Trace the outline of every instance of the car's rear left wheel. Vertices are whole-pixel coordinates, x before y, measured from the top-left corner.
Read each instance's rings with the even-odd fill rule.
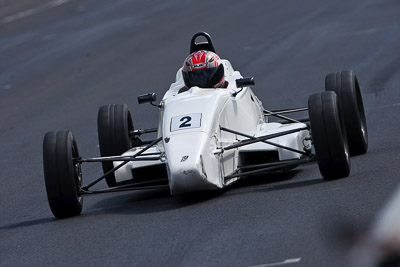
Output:
[[[97,123],[98,127],[98,134],[100,153],[102,157],[114,156],[118,156],[133,147],[133,141],[132,134],[134,130],[131,114],[126,104],[110,104],[102,106],[99,110]],[[109,173],[106,177],[107,186],[112,187],[117,185],[114,173]],[[103,173],[107,173],[114,168],[112,161],[102,162]]]

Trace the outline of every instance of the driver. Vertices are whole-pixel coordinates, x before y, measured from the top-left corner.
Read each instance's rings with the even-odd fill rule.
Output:
[[[185,60],[183,66],[182,72],[184,81],[187,88],[181,88],[187,90],[193,86],[197,86],[201,88],[227,88],[228,83],[225,79],[224,71],[224,67],[218,55],[213,52],[205,50],[201,50],[193,53],[188,56]]]

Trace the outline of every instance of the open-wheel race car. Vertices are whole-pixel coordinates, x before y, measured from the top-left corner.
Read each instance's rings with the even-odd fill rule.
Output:
[[[47,133],[44,138],[43,147],[44,173],[47,195],[51,210],[58,219],[81,214],[83,195],[98,193],[163,188],[168,188],[173,196],[192,192],[225,188],[242,178],[256,174],[288,170],[303,164],[316,160],[323,178],[328,180],[346,177],[350,174],[350,156],[366,153],[368,145],[367,125],[359,83],[353,71],[344,71],[328,74],[325,80],[325,91],[309,96],[308,107],[279,110],[266,110],[250,88],[254,83],[254,78],[243,78],[239,72],[234,70],[229,62],[216,56],[214,46],[209,35],[203,31],[193,36],[190,47],[191,54],[177,73],[176,78],[159,104],[154,104],[156,97],[155,93],[138,96],[139,104],[149,102],[160,110],[158,127],[150,129],[134,129],[131,114],[126,104],[112,104],[100,107],[98,115],[98,135],[101,158],[81,158],[76,141],[71,131],[56,131]],[[83,185],[81,165],[88,162],[101,162],[105,174],[87,185]],[[300,120],[287,117],[286,114],[308,110],[309,117]],[[90,190],[93,186],[103,180],[109,187],[101,190]],[[153,140],[141,141],[142,136],[150,133],[158,136]],[[280,118],[281,122],[269,122],[271,116]],[[199,37],[206,40],[197,42]]]

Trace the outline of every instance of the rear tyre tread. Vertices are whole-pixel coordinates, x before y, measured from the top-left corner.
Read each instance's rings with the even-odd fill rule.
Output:
[[[99,140],[100,154],[102,157],[113,156],[119,156],[131,148],[132,148],[132,143],[130,134],[134,129],[130,112],[126,104],[110,104],[102,106],[99,110],[97,123],[98,125],[98,136]],[[106,176],[106,182],[109,187],[117,186],[115,175],[116,174],[112,173]],[[114,168],[113,162],[102,162],[103,173],[106,173]]]
[[[346,70],[326,75],[325,82],[325,91],[334,91],[337,95],[340,108],[344,116],[344,124],[346,129],[350,152],[351,156],[360,155],[366,153],[368,149],[368,133],[364,107],[362,98],[361,91],[357,77],[352,70]]]

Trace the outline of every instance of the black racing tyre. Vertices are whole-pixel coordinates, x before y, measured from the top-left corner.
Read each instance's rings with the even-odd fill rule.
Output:
[[[326,75],[325,82],[325,91],[334,91],[338,97],[339,106],[343,114],[344,120],[350,152],[352,156],[363,154],[367,152],[368,146],[368,135],[367,126],[363,102],[360,88],[358,80],[354,72],[349,70],[339,72]]]
[[[118,156],[130,149],[132,146],[131,134],[134,130],[131,115],[126,104],[111,104],[103,106],[99,109],[97,122],[100,153],[102,157],[113,156]],[[110,187],[116,186],[116,181],[114,173],[110,173],[106,178],[107,185]],[[103,173],[106,173],[112,169],[113,169],[113,162],[102,162]]]
[[[308,102],[309,113],[312,137],[318,164],[321,174],[325,179],[329,180],[347,177],[350,172],[350,160],[346,135],[340,115],[340,111],[338,107],[336,94],[333,92],[322,92],[310,96]]]
[[[43,160],[45,184],[48,200],[51,210],[55,217],[60,218],[64,218],[79,215],[82,210],[83,197],[80,193],[80,189],[82,185],[81,165],[73,161],[79,158],[79,154],[76,141],[71,131],[54,131],[46,134],[43,143]]]

